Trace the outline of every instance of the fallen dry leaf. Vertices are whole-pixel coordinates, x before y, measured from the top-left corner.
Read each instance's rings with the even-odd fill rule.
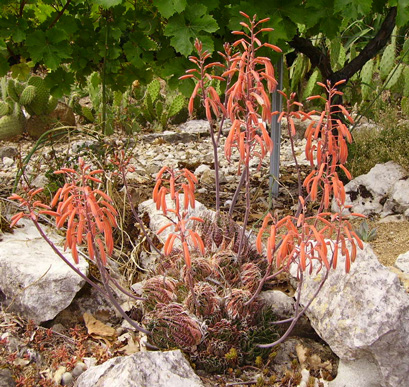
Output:
[[[84,321],[89,335],[101,337],[115,337],[116,335],[116,331],[114,328],[107,325],[96,319],[89,313],[84,313],[83,316]]]

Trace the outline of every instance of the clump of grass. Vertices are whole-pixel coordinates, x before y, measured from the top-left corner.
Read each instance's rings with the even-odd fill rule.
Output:
[[[393,161],[400,165],[404,168],[409,170],[409,122],[404,122],[391,126],[387,126],[381,129],[371,128],[363,128],[354,132],[354,141],[350,146],[347,167],[351,172],[353,176],[358,176],[369,172],[370,169],[379,163],[384,163],[389,161]]]

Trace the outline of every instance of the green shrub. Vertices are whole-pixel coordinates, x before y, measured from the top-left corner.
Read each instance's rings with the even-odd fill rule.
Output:
[[[350,145],[347,167],[351,172],[353,176],[358,176],[367,172],[378,163],[384,163],[388,161],[393,161],[405,168],[409,170],[409,122],[403,122],[390,127],[381,129],[371,128],[364,128],[357,130],[353,133],[354,137],[354,142]]]

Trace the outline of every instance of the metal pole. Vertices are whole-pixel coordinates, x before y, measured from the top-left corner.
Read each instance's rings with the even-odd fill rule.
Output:
[[[274,144],[274,148],[272,153],[270,157],[270,173],[269,186],[272,197],[277,197],[279,192],[279,187],[278,183],[279,175],[280,151],[281,131],[281,124],[277,121],[276,116],[272,118],[271,131],[271,137]],[[272,93],[272,111],[281,111],[282,107],[282,98],[280,94],[276,91]],[[276,68],[278,71],[278,83],[277,88],[281,90],[283,86],[283,57],[281,56]]]

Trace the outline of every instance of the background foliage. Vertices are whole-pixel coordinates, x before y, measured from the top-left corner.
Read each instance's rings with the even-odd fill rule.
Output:
[[[177,79],[187,66],[187,58],[192,52],[195,38],[199,38],[207,50],[221,50],[224,41],[232,41],[231,30],[241,29],[239,11],[271,18],[271,25],[275,28],[275,32],[267,32],[263,38],[268,42],[279,46],[289,53],[292,49],[287,43],[297,36],[308,38],[319,36],[329,40],[320,48],[340,53],[341,41],[345,51],[352,51],[350,38],[342,39],[342,32],[359,20],[364,27],[353,42],[355,55],[364,44],[391,7],[397,7],[396,25],[402,29],[409,19],[409,2],[401,0],[382,1],[378,0],[317,0],[311,1],[289,0],[284,3],[280,0],[266,2],[214,0],[42,0],[2,0],[0,7],[0,77],[11,70],[14,77],[25,78],[31,70],[42,70],[47,73],[46,79],[53,95],[69,94],[71,85],[75,82],[84,84],[88,75],[95,71],[104,71],[106,84],[114,90],[123,90],[136,79],[145,84],[151,81],[154,75],[168,80],[169,85],[187,94],[193,85],[188,82],[179,83]],[[304,67],[304,73],[297,68],[296,75],[306,73]]]

